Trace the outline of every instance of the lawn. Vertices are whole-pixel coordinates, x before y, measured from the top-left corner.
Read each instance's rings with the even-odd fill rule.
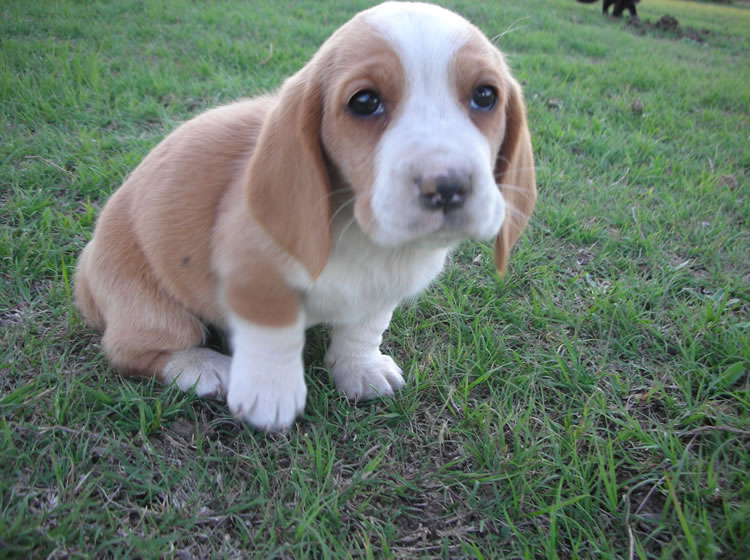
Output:
[[[332,31],[367,3],[363,1],[61,2],[5,0],[0,12],[0,558],[138,557],[215,558],[750,558],[750,62],[750,5],[647,0],[638,5],[641,18],[653,22],[668,13],[699,34],[698,39],[602,18],[599,7],[558,0],[446,0],[445,4],[477,23],[502,48],[525,91],[537,165],[539,204],[502,280],[494,274],[489,245],[466,244],[454,255],[441,279],[421,297],[398,308],[384,345],[404,367],[408,385],[395,397],[352,406],[333,389],[324,366],[325,328],[311,330],[305,357],[309,390],[306,411],[287,435],[261,435],[233,420],[224,404],[114,374],[101,354],[99,334],[86,328],[72,307],[70,282],[78,253],[91,234],[98,208],[146,154],[175,125],[211,106],[273,89],[305,62]]]

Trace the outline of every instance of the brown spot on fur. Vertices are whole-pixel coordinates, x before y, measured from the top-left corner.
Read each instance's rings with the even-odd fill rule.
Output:
[[[114,368],[124,373],[150,377],[159,374],[170,353],[199,343],[204,336],[200,320],[162,289],[136,238],[132,233],[132,225],[127,211],[130,201],[130,191],[124,189],[116,192],[102,212],[96,234],[81,256],[76,272],[76,299],[83,316],[91,325],[104,330],[102,346]]]

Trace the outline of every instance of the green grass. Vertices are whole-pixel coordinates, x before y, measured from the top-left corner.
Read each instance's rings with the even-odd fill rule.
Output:
[[[728,558],[750,557],[750,346],[748,339],[750,300],[750,138],[750,7],[649,0],[638,7],[644,20],[672,13],[683,25],[710,30],[703,44],[654,30],[640,36],[624,23],[604,20],[596,7],[552,0],[460,1],[446,3],[477,23],[499,42],[525,89],[538,169],[539,204],[504,279],[494,277],[488,245],[464,245],[434,288],[398,309],[384,344],[407,372],[408,386],[394,398],[352,406],[334,391],[323,365],[326,330],[311,331],[307,354],[309,396],[305,413],[286,436],[259,435],[232,420],[225,405],[113,374],[99,351],[99,334],[85,329],[72,307],[70,285],[76,256],[91,233],[97,210],[152,146],[181,121],[211,106],[274,88],[305,61],[328,34],[367,2],[55,2],[10,0],[0,6],[0,542],[0,556],[23,558],[105,557]],[[630,109],[636,98],[644,104],[642,114]]]

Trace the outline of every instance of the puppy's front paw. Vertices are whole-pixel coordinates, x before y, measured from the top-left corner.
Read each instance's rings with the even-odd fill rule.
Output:
[[[304,409],[306,394],[302,363],[279,367],[267,366],[257,369],[258,365],[247,368],[236,357],[233,361],[227,401],[228,405],[234,416],[260,430],[276,432],[287,430]]]
[[[391,357],[377,352],[371,354],[348,357],[338,357],[331,360],[331,373],[335,386],[350,399],[355,401],[390,395],[403,387],[405,383],[401,370]]]
[[[227,400],[228,406],[235,416],[258,429],[266,431],[283,431],[288,429],[304,408],[306,396],[302,355],[304,344],[304,317],[300,315],[296,323],[286,327],[273,328],[255,324],[231,314],[229,320],[232,330],[233,354]]]

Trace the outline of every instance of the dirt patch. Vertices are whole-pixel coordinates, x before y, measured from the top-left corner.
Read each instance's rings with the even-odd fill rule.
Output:
[[[666,14],[654,22],[644,19],[639,19],[635,18],[628,20],[627,24],[631,27],[636,34],[643,35],[650,31],[656,31],[658,36],[662,36],[679,39],[686,38],[699,43],[704,43],[711,33],[708,29],[698,29],[687,27],[681,27],[678,20],[672,15]]]
[[[730,174],[722,174],[719,179],[717,185],[720,188],[727,188],[733,191],[737,189],[738,185],[738,181],[736,175]]]

